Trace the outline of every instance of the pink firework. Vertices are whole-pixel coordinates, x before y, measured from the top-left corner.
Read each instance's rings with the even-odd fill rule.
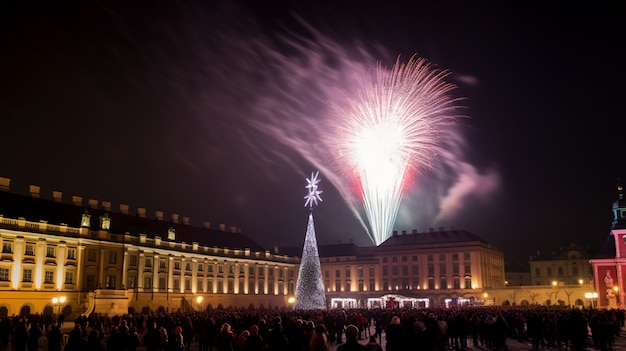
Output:
[[[344,107],[335,107],[340,117],[334,138],[341,164],[346,166],[358,176],[365,210],[370,226],[372,240],[378,245],[388,238],[391,233],[397,215],[408,174],[431,168],[447,136],[447,132],[457,119],[456,109],[458,100],[448,94],[457,86],[445,81],[450,72],[434,68],[424,59],[412,56],[406,64],[398,59],[390,71],[378,64],[375,77],[366,76],[357,87],[355,92]]]

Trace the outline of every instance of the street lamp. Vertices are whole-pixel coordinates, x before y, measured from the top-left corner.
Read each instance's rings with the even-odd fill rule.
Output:
[[[203,296],[197,296],[196,299],[196,301],[199,307],[200,312],[201,311],[203,310],[202,307]]]
[[[66,300],[66,296],[62,296],[58,297],[54,297],[52,298],[52,302],[55,307],[58,306],[58,311],[57,324],[59,324],[63,322],[63,318],[61,316],[62,306],[65,302]]]
[[[296,298],[294,296],[290,296],[287,301],[290,306],[290,309],[293,309],[295,301],[296,301]]]
[[[598,295],[597,292],[588,292],[583,296],[588,299],[590,304],[590,308],[593,308]]]

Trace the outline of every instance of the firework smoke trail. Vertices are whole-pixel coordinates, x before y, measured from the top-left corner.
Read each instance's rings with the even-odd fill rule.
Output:
[[[173,131],[183,134],[198,147],[195,154],[176,154],[188,172],[208,174],[237,159],[255,166],[256,177],[279,185],[286,178],[301,179],[304,170],[316,169],[333,185],[373,242],[379,244],[394,223],[390,216],[398,210],[392,199],[383,197],[381,201],[370,200],[366,207],[373,213],[387,207],[387,222],[370,231],[363,209],[363,198],[354,189],[354,165],[350,167],[335,153],[336,137],[346,135],[351,126],[337,122],[392,117],[392,113],[398,113],[397,124],[387,124],[387,132],[414,137],[420,134],[424,139],[403,140],[394,136],[383,141],[405,143],[401,153],[388,160],[379,159],[380,163],[393,165],[384,175],[369,171],[361,180],[375,184],[398,174],[405,174],[404,178],[397,177],[378,189],[387,196],[403,188],[413,172],[426,168],[440,144],[437,133],[446,121],[434,111],[443,101],[419,97],[442,91],[443,87],[434,83],[447,73],[430,69],[426,61],[414,60],[410,64],[396,65],[393,75],[378,66],[378,84],[363,77],[381,58],[397,56],[378,44],[365,44],[357,38],[348,42],[320,32],[303,22],[298,34],[282,30],[269,32],[232,1],[215,1],[208,12],[190,5],[172,5],[179,20],[177,24],[138,5],[123,2],[119,8],[106,8],[119,33],[100,32],[100,27],[94,27],[92,32],[99,33],[101,42],[123,42],[129,50],[140,46],[142,53],[132,57],[142,63],[140,70],[126,52],[111,51],[107,56],[95,50],[93,56],[106,58],[128,75],[131,84],[147,92],[153,92],[160,108],[175,118]],[[403,202],[421,206],[419,212],[411,208],[401,208],[400,217],[409,225],[430,225],[439,213],[446,211],[438,206],[462,171],[454,168],[462,157],[459,151],[439,155],[447,166],[444,179],[437,179],[437,172],[421,174],[420,183],[429,185]],[[143,17],[141,23],[150,23],[149,36],[134,37],[136,17]],[[417,116],[432,117],[431,123],[407,123],[408,110]],[[179,149],[176,144],[164,138],[168,150],[174,154]],[[344,119],[339,120],[336,113],[347,105],[354,110],[343,110]],[[233,187],[248,180],[232,176]],[[410,83],[419,80],[432,83],[412,87]],[[344,223],[344,218],[323,218],[331,222]],[[285,175],[285,167],[290,168],[297,176]],[[356,81],[368,89],[354,90]],[[236,154],[241,148],[246,150],[244,155]],[[390,144],[389,150],[403,146]],[[239,195],[245,204],[247,194]],[[167,91],[168,97],[162,97],[162,91]],[[462,194],[473,194],[472,188]],[[471,170],[470,176],[481,172]],[[407,95],[399,94],[405,88]],[[476,188],[483,186],[478,180]]]
[[[356,98],[350,98],[346,108],[337,108],[340,124],[337,135],[333,140],[339,140],[338,148],[341,156],[356,172],[360,180],[365,210],[369,220],[372,239],[378,245],[391,235],[402,197],[403,186],[409,170],[419,171],[430,168],[432,160],[439,151],[450,127],[457,118],[455,114],[457,99],[451,98],[449,93],[454,89],[454,85],[444,80],[450,74],[446,71],[433,69],[427,61],[413,56],[405,64],[398,59],[390,72],[378,64],[376,79],[365,77],[357,89]]]

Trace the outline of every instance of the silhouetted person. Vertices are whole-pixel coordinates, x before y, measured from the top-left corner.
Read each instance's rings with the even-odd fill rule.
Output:
[[[105,348],[101,341],[100,334],[99,336],[99,331],[96,329],[92,329],[88,336],[87,342],[86,347],[87,345],[87,350],[92,351],[105,351]]]
[[[337,347],[336,351],[368,351],[366,346],[358,343],[359,329],[353,325],[349,325],[346,329],[345,333],[346,337],[346,342],[341,345]]]
[[[56,325],[52,325],[50,330],[47,334],[48,347],[47,350],[50,351],[61,351],[62,334],[58,326]]]
[[[82,332],[80,323],[76,323],[74,328],[69,334],[67,345],[65,347],[64,351],[82,351],[86,349],[86,343],[82,336]]]
[[[32,323],[30,329],[29,328],[28,343],[28,350],[31,351],[38,351],[39,349],[39,343],[41,336],[42,338],[43,333],[42,329],[35,323]]]

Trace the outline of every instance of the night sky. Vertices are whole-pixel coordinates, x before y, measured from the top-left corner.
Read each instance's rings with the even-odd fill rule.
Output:
[[[354,190],[348,172],[326,158],[328,145],[320,141],[336,117],[329,106],[351,90],[356,79],[380,64],[387,67],[416,54],[449,73],[448,81],[458,86],[453,92],[465,117],[447,135],[454,143],[433,167],[411,178],[394,229],[410,231],[452,226],[467,229],[503,250],[507,261],[526,260],[538,250],[545,254],[571,243],[587,246],[592,255],[610,232],[612,202],[617,198],[618,177],[626,177],[626,3],[618,1],[589,4],[562,3],[558,6],[500,3],[478,7],[465,2],[339,1],[221,1],[94,1],[67,3],[3,2],[0,9],[0,175],[11,178],[11,191],[26,194],[30,183],[41,186],[43,198],[51,198],[52,190],[62,191],[68,204],[72,195],[136,207],[189,217],[192,225],[235,225],[262,246],[303,244],[309,210],[304,207],[305,178],[319,169],[323,202],[314,211],[318,242],[353,241],[359,245],[372,245],[362,225],[342,194]]]

